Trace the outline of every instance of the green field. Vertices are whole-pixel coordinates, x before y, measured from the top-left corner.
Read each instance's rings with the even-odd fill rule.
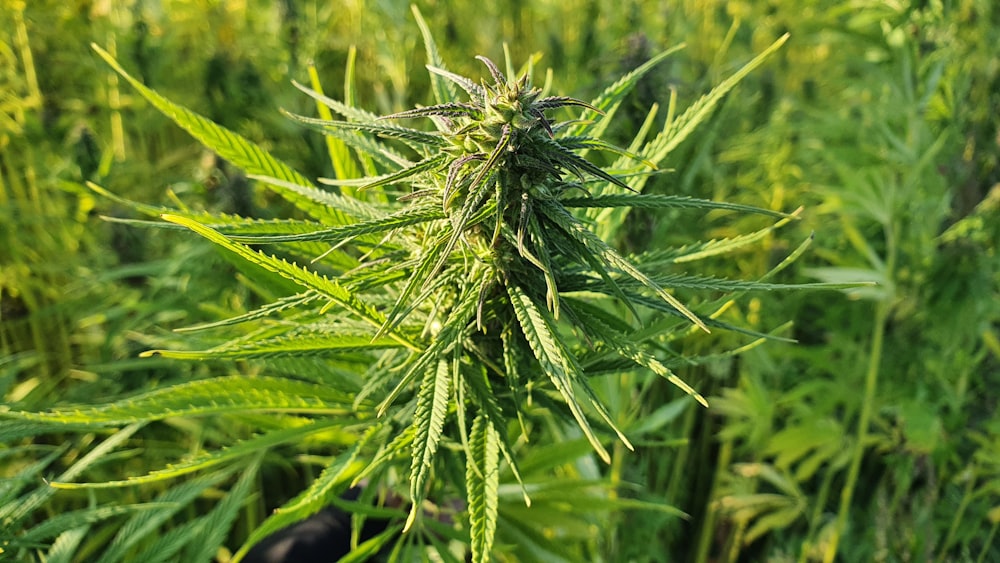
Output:
[[[261,0],[0,0],[0,562],[236,561],[263,536],[337,501],[355,521],[385,519],[387,530],[371,539],[355,537],[351,560],[711,562],[1000,561],[1000,32],[1000,6],[992,0],[722,1],[503,0],[498,2]],[[343,504],[337,497],[359,481],[367,485],[359,502]],[[526,72],[539,92],[515,81]]]

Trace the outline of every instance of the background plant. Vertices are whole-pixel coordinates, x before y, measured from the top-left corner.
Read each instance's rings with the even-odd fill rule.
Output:
[[[806,204],[800,220],[785,227],[789,234],[699,267],[726,277],[755,279],[771,268],[786,243],[816,231],[816,243],[799,265],[871,267],[859,235],[883,257],[880,222],[862,214],[843,222],[840,169],[862,168],[873,177],[891,177],[908,168],[875,148],[873,131],[948,133],[897,204],[896,224],[912,216],[910,205],[936,210],[944,223],[925,222],[922,236],[908,226],[897,240],[896,282],[903,281],[884,341],[869,433],[884,434],[895,446],[864,449],[840,551],[862,559],[922,557],[931,543],[934,557],[991,558],[989,509],[996,505],[991,383],[997,377],[995,211],[987,195],[996,180],[996,68],[989,49],[996,37],[996,9],[988,2],[860,4],[848,10],[802,3],[679,2],[670,4],[498,3],[496,17],[476,19],[464,3],[425,11],[445,59],[464,75],[480,76],[471,52],[500,58],[498,36],[510,42],[514,61],[541,50],[555,73],[553,89],[587,98],[652,53],[684,40],[689,48],[648,73],[625,102],[607,138],[625,147],[653,101],[667,105],[666,91],[676,90],[682,108],[787,29],[795,33],[773,64],[746,78],[734,97],[660,165],[677,173],[655,178],[645,192],[731,200],[776,210]],[[121,247],[140,252],[146,265],[110,271],[103,264],[119,260],[109,241],[123,231],[77,212],[77,198],[107,214],[123,214],[83,189],[59,190],[53,180],[76,181],[71,134],[85,123],[105,167],[96,179],[111,191],[137,200],[168,202],[171,190],[194,208],[226,205],[232,172],[200,158],[198,146],[124,89],[119,94],[86,43],[114,44],[122,61],[157,90],[266,146],[308,176],[334,176],[326,145],[275,115],[274,105],[306,114],[308,98],[287,87],[287,75],[306,82],[305,60],[315,60],[325,85],[340,84],[354,42],[357,68],[380,69],[355,75],[353,95],[382,114],[428,102],[424,57],[404,3],[371,6],[294,2],[286,6],[222,3],[209,13],[195,3],[115,3],[83,13],[61,3],[30,2],[24,19],[42,97],[32,159],[13,158],[3,172],[28,177],[21,163],[35,162],[37,194],[54,202],[47,231],[85,223],[87,236],[75,255],[54,244],[60,264],[76,263],[70,289],[51,290],[71,345],[56,355],[28,343],[9,285],[2,296],[4,341],[4,403],[35,411],[61,401],[78,402],[206,372],[196,364],[122,361],[144,348],[180,346],[174,335],[151,328],[179,326],[253,308],[255,297],[220,275],[211,250],[181,233],[147,231]],[[821,461],[812,478],[808,464],[792,479],[761,481],[760,465],[801,457],[800,436],[856,436],[863,394],[832,392],[861,386],[874,324],[865,300],[846,306],[823,294],[758,294],[728,309],[731,321],[762,329],[795,318],[797,347],[770,344],[742,356],[674,370],[705,394],[741,398],[736,410],[719,418],[670,400],[671,384],[643,386],[644,403],[633,415],[650,420],[629,463],[613,464],[606,475],[625,497],[666,499],[692,518],[618,511],[593,534],[586,517],[570,519],[593,549],[627,560],[630,547],[660,544],[665,559],[722,556],[821,558],[840,505],[847,465],[825,462],[835,437],[809,459]],[[137,430],[130,443],[162,445],[90,473],[94,481],[147,472],[205,444],[231,443],[241,429],[206,416],[197,426],[174,419]],[[732,216],[633,211],[616,237],[618,248],[640,253],[649,241],[685,241],[731,235],[748,227]],[[309,463],[272,465],[297,454],[292,448],[268,459],[264,491],[239,517],[236,535],[311,479]],[[747,494],[789,490],[789,511],[718,511],[710,499],[730,497],[729,479]],[[47,465],[48,478],[58,477],[102,432],[50,436],[70,448]],[[257,109],[212,113],[210,98],[235,100],[257,69]],[[61,492],[39,505],[32,520],[87,505],[87,496]],[[157,485],[100,493],[124,504],[157,496]],[[567,448],[557,471],[564,476],[603,473],[573,457]],[[93,523],[85,542],[108,542],[122,516]],[[13,448],[1,469],[7,477],[41,457]],[[271,217],[289,209],[259,190],[253,197],[256,212]],[[25,85],[24,49],[10,49],[8,76]],[[16,248],[31,248],[45,240],[11,226]],[[614,394],[617,383],[595,389],[612,404],[634,404],[631,395]],[[14,131],[1,152],[17,156],[29,138]],[[51,369],[53,382],[38,365],[61,357],[73,370]],[[24,312],[38,324],[52,320],[52,306]],[[888,90],[906,91],[915,76],[923,95],[884,97]],[[777,279],[803,281],[800,266],[791,265]],[[3,274],[17,270],[8,253],[0,251]],[[4,19],[5,41],[14,45],[13,19]],[[942,438],[899,441],[905,419],[907,434]],[[37,216],[14,212],[4,228]],[[3,443],[23,447],[23,434],[7,434]],[[916,333],[923,356],[892,352],[912,349]],[[745,532],[770,513],[780,513],[750,534]],[[117,112],[126,114],[119,136],[113,126]],[[44,485],[25,472],[27,491]],[[135,276],[150,280],[137,287],[120,281]],[[553,502],[553,513],[568,519],[566,507]],[[206,85],[222,75],[228,89]],[[906,112],[915,126],[900,126]],[[122,146],[129,158],[112,158]],[[710,439],[722,428],[722,443]]]

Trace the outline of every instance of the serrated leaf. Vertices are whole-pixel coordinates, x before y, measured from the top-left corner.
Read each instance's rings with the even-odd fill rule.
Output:
[[[398,183],[407,178],[439,170],[447,160],[448,156],[446,152],[430,157],[398,171],[380,177],[370,178],[368,182],[362,185],[359,189],[366,190]]]
[[[329,158],[337,177],[342,179],[359,177],[361,172],[353,159],[346,144],[332,136],[326,136],[325,139]],[[357,51],[353,44],[349,49],[345,75],[345,96],[350,98],[353,85],[353,78]],[[308,64],[307,71],[312,88],[320,97],[324,95],[321,81],[315,64]],[[316,100],[316,108],[321,119],[332,120],[333,116],[328,106]]]
[[[680,196],[653,194],[606,194],[589,197],[569,198],[560,199],[559,203],[565,207],[574,208],[596,208],[625,207],[647,209],[685,208],[698,209],[719,209],[759,214],[776,217],[790,217],[789,214],[753,206],[724,202],[718,202],[685,196]]]
[[[252,547],[271,534],[306,518],[328,505],[331,500],[346,483],[347,472],[354,463],[361,451],[381,429],[381,425],[373,425],[365,433],[351,448],[335,457],[332,461],[308,487],[291,500],[280,507],[252,532],[244,544],[233,556],[233,563],[238,563]]]
[[[169,465],[165,468],[152,471],[147,474],[114,481],[83,483],[74,483],[54,481],[50,484],[55,488],[69,490],[115,488],[140,485],[167,480],[207,469],[247,456],[252,455],[284,443],[301,440],[313,434],[344,425],[343,421],[332,419],[326,419],[318,421],[311,421],[307,424],[272,431],[241,441],[234,445],[217,450],[203,453],[188,461]]]
[[[642,77],[669,56],[684,48],[685,44],[680,44],[656,55],[648,61],[625,75],[604,90],[590,105],[605,113],[604,119],[595,126],[590,134],[595,137],[600,137],[611,122],[614,114],[621,103]],[[581,135],[587,130],[589,122],[598,117],[597,111],[587,110],[582,113],[579,123],[570,130],[569,135]]]
[[[235,519],[258,484],[258,475],[263,456],[262,451],[244,470],[237,481],[227,492],[225,496],[207,515],[198,519],[194,534],[186,535],[185,544],[188,548],[182,559],[189,561],[211,561],[227,538]]]
[[[662,264],[691,262],[736,251],[749,245],[760,241],[776,230],[788,224],[792,219],[784,218],[771,225],[757,231],[727,238],[695,243],[682,247],[651,251],[644,256],[643,263],[657,263]]]
[[[367,351],[401,346],[398,342],[388,339],[373,340],[369,337],[331,332],[309,334],[298,333],[291,336],[255,339],[249,342],[239,341],[202,351],[151,350],[143,353],[144,357],[155,355],[168,358],[188,360],[279,358],[291,356],[304,357]]]
[[[531,507],[531,500],[524,485],[520,472],[518,464],[508,437],[505,422],[507,418],[499,405],[495,394],[490,385],[485,368],[464,378],[456,373],[456,378],[464,382],[471,392],[471,398],[474,408],[485,414],[498,438],[500,451],[508,465],[515,479],[521,486],[523,499],[526,506]],[[505,350],[505,374],[507,378],[516,377],[516,372],[512,371],[509,361],[513,361],[516,354],[510,343],[509,337],[505,337],[503,341]],[[515,407],[518,411],[518,417],[524,427],[522,416],[519,407],[519,403],[516,398]],[[517,397],[516,382],[511,382],[512,394]],[[464,401],[456,401],[460,405],[465,405]],[[464,412],[465,408],[459,408],[459,413]],[[467,438],[463,444],[469,444]],[[508,329],[504,334],[510,334]]]
[[[0,426],[0,443],[9,444],[23,438],[39,436],[52,433],[83,432],[93,430],[96,425],[83,424],[54,426],[45,422],[32,420],[11,420],[6,418],[7,415],[16,416],[18,411],[8,412],[0,412],[0,418],[3,422]]]
[[[432,74],[437,75],[448,80],[462,88],[472,98],[474,102],[483,103],[487,98],[486,91],[482,86],[463,76],[450,72],[442,68],[429,64],[425,66]]]
[[[376,121],[378,117],[377,115],[356,107],[348,103],[341,102],[328,97],[321,93],[295,81],[291,81],[294,86],[328,108],[349,119],[360,122],[370,123]]]
[[[527,341],[541,368],[550,379],[566,403],[581,429],[594,449],[606,463],[610,463],[610,456],[595,434],[578,401],[573,386],[574,375],[569,372],[573,369],[573,362],[568,352],[558,342],[552,328],[544,317],[543,313],[522,289],[513,284],[508,284],[507,288],[518,322]]]
[[[445,68],[443,60],[439,53],[431,32],[419,9],[415,4],[411,4],[411,10],[422,35],[427,59],[427,64],[439,68]],[[444,80],[439,76],[431,73],[431,87],[437,104],[451,102],[457,99],[457,92],[454,85],[450,82]]]
[[[163,506],[156,510],[144,511],[133,516],[121,527],[97,563],[117,563],[125,559],[134,545],[154,534],[159,527],[202,495],[207,488],[216,486],[231,475],[234,470],[228,469],[207,475],[179,484],[157,496],[153,501]]]
[[[434,368],[427,369],[417,395],[416,408],[413,415],[413,426],[415,430],[413,445],[410,476],[410,492],[413,505],[403,530],[409,530],[420,508],[425,495],[425,488],[440,441],[448,407],[450,371],[448,361],[439,360]]]
[[[287,117],[325,133],[339,131],[357,131],[371,134],[380,137],[400,140],[416,149],[427,147],[445,147],[449,142],[439,135],[401,126],[371,123],[334,120],[330,121],[284,112]]]
[[[351,407],[353,397],[325,386],[293,380],[268,377],[228,376],[184,383],[152,391],[106,405],[55,409],[43,413],[9,412],[8,416],[59,424],[81,424],[121,425],[141,421],[150,421],[179,416],[196,416],[232,412],[259,411],[286,412],[342,412]]]
[[[630,262],[619,254],[560,206],[551,202],[544,202],[543,207],[546,211],[546,216],[566,232],[577,240],[609,266],[613,267],[633,278],[649,289],[697,326],[706,332],[710,332],[703,320],[693,313],[678,300],[653,281]]]
[[[382,233],[435,220],[443,219],[445,216],[438,206],[427,206],[423,207],[414,206],[403,209],[395,213],[369,221],[319,230],[314,229],[309,231],[286,235],[278,234],[250,235],[227,232],[228,238],[233,241],[245,243],[267,244],[289,242],[319,241],[324,242],[340,241],[353,237]]]
[[[312,271],[252,249],[245,245],[234,242],[216,231],[189,219],[174,215],[163,215],[165,220],[183,225],[218,245],[248,261],[280,275],[306,288],[322,293],[335,302],[345,307],[378,328],[383,324],[384,318],[377,310],[366,304],[335,281]],[[390,333],[389,337],[412,349],[416,349],[416,345],[397,333]]]
[[[65,531],[59,535],[52,544],[46,553],[46,563],[72,563],[80,545],[88,536],[91,527],[88,525]]]
[[[675,120],[668,122],[664,131],[648,144],[642,155],[652,162],[659,162],[687,137],[696,127],[708,117],[721,99],[751,72],[759,66],[787,41],[790,35],[786,33],[736,72],[713,88],[710,92],[700,98]]]
[[[201,142],[237,167],[250,174],[274,177],[301,186],[312,186],[311,182],[303,176],[272,156],[266,151],[242,136],[216,124],[209,120],[185,108],[171,102],[127,73],[109,53],[92,43],[91,47],[117,72],[157,109]],[[343,213],[320,204],[307,193],[276,189],[277,193],[305,212],[329,224],[344,224],[352,221]]]
[[[97,463],[127,440],[145,424],[137,423],[123,428],[104,440],[58,476],[57,480],[67,482],[74,480],[87,469]],[[26,496],[19,498],[17,503],[13,502],[0,505],[0,522],[17,522],[26,517],[39,508],[56,493],[56,489],[49,487],[38,487]]]
[[[351,197],[347,197],[327,191],[319,190],[317,194],[310,188],[298,185],[272,177],[260,175],[248,175],[249,178],[272,185],[279,186],[285,189],[315,196],[317,202],[342,211],[346,214],[362,220],[371,220],[384,216],[386,212],[382,206],[367,202]],[[325,184],[324,179],[320,177],[319,182]]]
[[[493,427],[485,415],[481,414],[475,418],[469,437],[466,466],[466,483],[471,530],[471,553],[473,563],[486,563],[490,561],[497,524],[499,473],[499,440]]]
[[[288,310],[304,306],[321,298],[321,294],[311,290],[278,299],[259,308],[240,315],[217,321],[175,329],[175,332],[192,332],[224,327],[269,317]]]
[[[621,335],[595,316],[589,315],[579,310],[575,310],[574,314],[578,315],[583,324],[594,334],[603,339],[605,344],[621,356],[630,360],[640,366],[647,368],[670,382],[692,397],[705,407],[709,406],[704,397],[670,370],[654,357],[640,348],[628,335]]]
[[[443,326],[434,339],[431,345],[417,355],[410,365],[407,371],[395,387],[378,406],[377,411],[380,417],[397,397],[417,376],[422,374],[433,364],[442,358],[456,346],[460,345],[466,329],[470,322],[474,317],[478,296],[475,290],[477,284],[473,282],[467,283],[458,302],[454,306]]]

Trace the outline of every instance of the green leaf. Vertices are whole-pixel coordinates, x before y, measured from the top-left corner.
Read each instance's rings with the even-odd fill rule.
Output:
[[[682,208],[703,209],[719,209],[759,214],[777,217],[792,217],[788,214],[757,207],[726,202],[720,202],[684,196],[663,195],[655,194],[607,194],[589,197],[571,198],[565,198],[558,200],[564,207],[575,208],[597,208],[624,207],[650,209]]]
[[[388,527],[385,531],[375,536],[360,544],[348,554],[339,560],[339,563],[365,563],[373,560],[387,544],[397,538],[402,533],[402,526],[398,525],[394,525]],[[417,560],[415,559],[402,559],[405,560]]]
[[[176,332],[192,332],[224,327],[269,317],[288,310],[305,306],[321,298],[321,293],[310,290],[301,293],[281,298],[264,305],[257,309],[246,313],[218,321],[175,329]]]
[[[612,117],[626,96],[634,87],[644,75],[669,56],[684,48],[685,44],[680,44],[656,55],[648,61],[630,72],[608,87],[595,99],[591,102],[592,106],[605,113],[604,117],[593,129],[590,134],[595,137],[600,137],[613,120]],[[575,125],[568,134],[574,136],[583,134],[588,128],[588,123],[597,118],[599,114],[592,110],[587,110],[582,113],[579,124]]]
[[[703,320],[688,309],[678,300],[640,271],[630,262],[620,255],[570,214],[563,208],[552,202],[543,202],[542,207],[546,212],[546,216],[571,236],[575,238],[608,265],[628,275],[655,292],[657,296],[666,302],[697,326],[706,332],[710,332]]]
[[[143,427],[143,423],[135,423],[117,431],[91,450],[66,470],[56,477],[57,481],[66,482],[73,481],[87,469],[103,460],[104,457],[117,448]],[[0,505],[0,522],[18,522],[38,509],[56,493],[56,489],[49,487],[38,487],[26,496],[19,499],[16,503],[12,502]]]
[[[453,308],[444,324],[428,348],[415,356],[406,372],[396,386],[386,397],[378,407],[377,412],[381,416],[397,397],[418,375],[425,374],[427,369],[445,356],[455,346],[459,346],[469,323],[473,319],[478,297],[476,290],[475,276],[473,274],[472,281],[467,282],[460,298]]]
[[[437,171],[444,165],[448,157],[448,153],[442,153],[438,155],[429,157],[421,161],[396,172],[374,178],[370,178],[360,189],[365,190],[398,183],[409,177]]]
[[[352,397],[324,386],[292,380],[268,377],[229,376],[184,383],[152,391],[127,399],[108,404],[89,407],[62,408],[40,413],[10,412],[6,415],[29,420],[45,421],[54,424],[84,424],[118,425],[141,421],[150,421],[182,416],[199,416],[222,413],[254,411],[285,412],[346,412],[352,406]]]
[[[641,153],[643,157],[655,163],[659,162],[684,140],[702,122],[708,117],[721,99],[752,71],[758,67],[787,41],[790,35],[786,33],[735,73],[712,89],[709,93],[701,97],[676,119],[667,123],[665,128]]]
[[[97,563],[115,563],[125,560],[133,546],[154,534],[158,528],[204,494],[207,489],[216,486],[231,475],[234,470],[222,470],[179,484],[159,495],[154,499],[155,503],[162,505],[162,508],[140,512],[128,520],[119,530]]]
[[[261,451],[244,470],[235,484],[208,514],[197,519],[192,535],[185,534],[184,538],[187,549],[183,557],[184,561],[211,561],[228,537],[231,528],[238,514],[258,485],[258,475],[263,455]],[[150,548],[150,553],[156,553],[155,548]],[[137,560],[145,560],[140,556]]]
[[[325,133],[331,133],[341,131],[358,131],[384,138],[396,139],[402,141],[416,150],[426,147],[437,148],[446,146],[449,142],[439,135],[405,127],[393,125],[335,120],[330,121],[284,112],[287,117]]]
[[[278,274],[308,289],[314,290],[323,294],[333,301],[345,307],[377,328],[385,322],[380,312],[361,301],[337,282],[319,274],[277,258],[252,249],[245,245],[231,241],[219,232],[186,218],[174,215],[163,215],[164,220],[183,225],[218,245],[246,260]],[[397,333],[390,333],[390,337],[405,346],[416,349],[416,345]]]
[[[421,509],[421,503],[425,496],[425,487],[431,471],[434,458],[437,451],[448,409],[450,371],[448,361],[439,360],[434,368],[427,369],[417,395],[416,408],[413,415],[413,426],[415,430],[413,445],[410,476],[410,491],[413,504],[403,531],[410,529],[417,514]]]
[[[468,507],[471,527],[471,542],[472,562],[477,563],[486,563],[490,561],[497,524],[499,473],[499,441],[493,426],[485,415],[481,414],[474,420],[470,434],[466,465],[466,482]]]
[[[354,178],[360,176],[361,172],[353,159],[347,146],[344,142],[330,136],[325,136],[328,155],[333,166],[336,177],[341,179]],[[349,96],[353,85],[353,77],[357,52],[353,44],[349,50],[347,68],[345,75],[345,95]],[[314,64],[309,64],[307,70],[312,88],[317,93],[322,96],[323,90],[319,75]],[[316,107],[320,118],[332,121],[333,117],[329,107],[317,100]]]
[[[466,384],[471,393],[471,401],[475,410],[484,414],[493,426],[495,433],[499,440],[500,451],[508,465],[514,477],[522,487],[522,494],[525,505],[530,507],[532,501],[524,488],[524,484],[519,469],[518,464],[508,437],[505,422],[507,418],[498,403],[496,395],[490,384],[485,365],[464,377],[456,373],[456,380],[460,380]],[[509,379],[516,379],[516,372],[512,371],[511,363],[516,353],[509,337],[510,331],[505,329],[504,333],[509,335],[503,339],[504,347],[505,377]],[[517,381],[509,381],[513,397],[520,397],[516,390]],[[518,402],[514,405],[523,429],[524,425]],[[461,415],[465,410],[465,401],[456,401],[459,406],[458,411]],[[456,387],[460,387],[460,383],[456,382]],[[464,423],[464,419],[460,419],[459,423]],[[463,443],[467,446],[467,438]]]
[[[311,182],[300,174],[273,157],[266,151],[242,136],[216,124],[209,120],[187,109],[173,103],[147,87],[127,73],[109,53],[92,43],[91,47],[117,72],[156,108],[197,139],[225,159],[249,174],[270,176],[301,186],[311,186]],[[299,191],[276,189],[277,193],[302,210],[328,224],[345,224],[351,222],[347,216],[321,204],[307,192],[305,196]]]
[[[254,235],[226,233],[230,240],[246,243],[266,244],[288,242],[320,241],[324,242],[341,241],[358,236],[382,233],[435,220],[443,219],[445,216],[438,206],[411,206],[389,215],[368,221],[324,229],[285,235]]]
[[[252,455],[284,443],[298,441],[312,435],[345,424],[341,420],[325,419],[269,432],[240,442],[220,450],[203,453],[188,461],[169,465],[162,469],[152,471],[144,475],[132,477],[122,480],[85,483],[52,482],[53,487],[66,490],[114,488],[147,484],[171,479],[217,466],[247,456]]]
[[[72,563],[81,543],[87,538],[90,531],[90,525],[85,525],[62,533],[52,544],[46,555],[46,563]]]
[[[378,117],[377,115],[356,107],[348,103],[341,102],[328,97],[321,93],[295,81],[291,81],[294,86],[328,108],[349,119],[354,121],[366,123],[372,123],[376,121]]]
[[[643,262],[657,264],[683,263],[690,262],[734,252],[764,239],[776,230],[788,224],[792,220],[789,218],[783,218],[772,225],[753,232],[727,238],[695,243],[678,248],[670,248],[648,252],[643,257]]]
[[[275,358],[291,356],[299,357],[322,356],[396,347],[400,347],[400,343],[387,339],[372,340],[369,336],[361,336],[325,331],[310,334],[296,333],[290,336],[282,336],[271,338],[260,338],[247,342],[241,339],[237,341],[203,351],[152,350],[143,352],[143,356],[160,356],[168,358],[188,360]]]
[[[578,316],[585,326],[594,334],[604,339],[604,343],[618,354],[640,366],[644,367],[663,377],[699,402],[705,407],[709,406],[704,397],[670,370],[654,357],[643,350],[626,335],[621,335],[595,316],[589,315],[580,310],[574,310],[574,314]]]
[[[546,311],[537,307],[525,291],[513,284],[507,284],[507,290],[520,326],[529,345],[542,370],[550,379],[566,403],[575,419],[594,449],[606,463],[610,463],[610,456],[593,431],[576,397],[572,381],[579,378],[579,374],[573,372],[576,365],[570,353],[561,345],[553,329],[545,315]]]
[[[432,34],[418,7],[414,4],[411,4],[411,10],[422,35],[424,43],[428,65],[443,69],[445,68],[444,62],[438,50]],[[444,80],[439,76],[431,73],[431,86],[436,102],[440,104],[455,101],[458,97],[456,89],[452,83]]]
[[[297,192],[304,195],[309,194],[315,197],[318,203],[340,210],[346,214],[364,220],[373,220],[385,215],[386,211],[383,206],[360,200],[353,197],[347,197],[328,191],[321,190],[317,191],[305,186],[302,186],[275,178],[261,175],[248,175],[249,178]],[[338,182],[320,178],[319,183],[334,184]]]
[[[34,437],[52,433],[83,432],[92,431],[96,425],[83,423],[72,425],[61,425],[55,426],[46,422],[33,420],[8,420],[6,416],[17,416],[17,411],[5,411],[0,413],[0,418],[3,422],[0,426],[0,443],[9,444],[26,437]]]
[[[395,329],[405,318],[407,314],[420,304],[423,299],[423,294],[412,300],[413,292],[424,285],[431,271],[442,259],[444,246],[448,239],[440,236],[436,241],[430,240],[424,245],[421,253],[419,265],[409,273],[407,280],[386,317],[384,324],[379,329],[375,336],[379,337]]]
[[[360,439],[349,449],[336,456],[331,462],[310,485],[297,496],[280,507],[252,532],[244,544],[234,555],[232,563],[238,563],[252,547],[271,534],[306,518],[328,505],[333,498],[346,486],[350,471],[362,450],[381,429],[377,424],[370,427]]]

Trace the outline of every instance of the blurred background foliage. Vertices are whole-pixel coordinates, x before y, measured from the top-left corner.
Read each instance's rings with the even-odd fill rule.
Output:
[[[878,281],[880,285],[847,293],[757,294],[729,308],[729,320],[766,332],[789,321],[796,344],[772,343],[678,372],[710,399],[710,409],[691,408],[666,382],[647,385],[626,416],[649,427],[636,454],[618,452],[607,473],[625,495],[668,503],[690,516],[628,511],[590,521],[587,554],[608,561],[1000,561],[1000,418],[1000,255],[1000,8],[991,0],[721,1],[506,0],[482,3],[439,0],[418,2],[452,70],[477,76],[476,53],[500,60],[506,41],[516,62],[541,52],[540,68],[553,68],[553,91],[585,99],[653,53],[682,42],[688,46],[647,77],[632,97],[619,140],[627,141],[653,103],[665,107],[675,91],[683,108],[786,31],[793,39],[762,69],[745,80],[706,124],[671,156],[672,172],[651,183],[650,191],[728,200],[787,211],[803,206],[801,219],[752,249],[712,264],[708,273],[737,278],[759,278],[806,235],[816,237],[809,253],[781,274],[782,281]],[[169,329],[247,310],[256,298],[236,271],[204,243],[177,232],[134,229],[99,216],[129,216],[130,210],[85,188],[88,179],[134,201],[207,208],[267,218],[292,214],[122,86],[88,46],[92,41],[112,51],[134,75],[170,98],[260,143],[309,177],[334,175],[322,138],[283,119],[278,108],[309,114],[313,105],[289,81],[308,82],[307,65],[315,64],[327,93],[383,114],[430,101],[419,34],[406,1],[235,0],[0,0],[0,397],[6,408],[40,410],[59,404],[96,402],[210,372],[214,367],[135,358],[140,351],[176,341]],[[101,438],[86,432],[29,439],[0,430],[0,502],[19,503],[44,487],[39,479],[67,469]],[[91,481],[141,473],[243,429],[176,422],[137,433],[130,449],[89,469]],[[748,230],[730,217],[633,213],[615,240],[631,253],[655,249],[657,244],[730,236]],[[226,542],[236,548],[266,512],[312,479],[309,464],[272,459]],[[93,501],[82,493],[58,492],[42,497],[18,519],[4,511],[0,544],[28,525]],[[65,560],[80,560],[114,536],[116,519],[111,516]],[[156,497],[154,487],[115,490],[122,505]],[[628,405],[630,378],[623,374],[603,391]],[[724,335],[703,338],[697,352],[728,347]],[[352,92],[343,92],[349,62],[357,68]],[[285,457],[307,459],[305,447]],[[165,531],[184,519],[160,523]]]

